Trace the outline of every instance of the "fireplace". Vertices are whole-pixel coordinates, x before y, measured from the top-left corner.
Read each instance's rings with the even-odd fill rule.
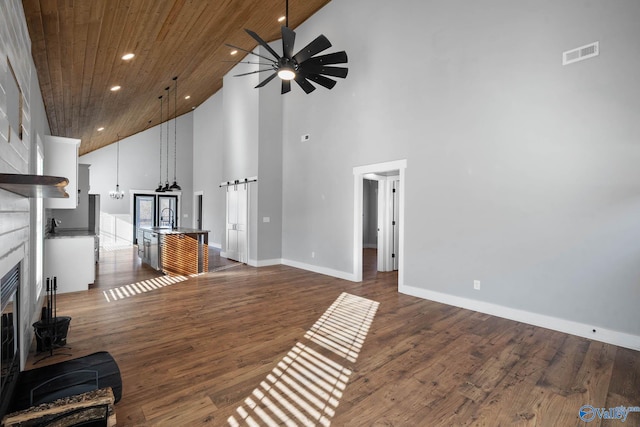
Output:
[[[20,367],[19,322],[20,324],[19,304],[20,265],[19,263],[7,273],[0,280],[1,323],[2,329],[0,354],[1,358],[0,413],[0,418],[5,414],[10,403],[11,398],[19,373]]]

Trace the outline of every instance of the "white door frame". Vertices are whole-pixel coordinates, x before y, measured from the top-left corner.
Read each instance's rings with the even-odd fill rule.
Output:
[[[404,281],[404,230],[405,182],[405,173],[407,165],[407,159],[399,160],[355,167],[353,168],[354,180],[354,232],[353,255],[353,276],[355,282],[362,282],[362,248],[363,206],[363,180],[366,174],[371,174],[399,170],[399,175],[400,187],[398,209],[399,226],[398,275],[398,287],[403,286]]]

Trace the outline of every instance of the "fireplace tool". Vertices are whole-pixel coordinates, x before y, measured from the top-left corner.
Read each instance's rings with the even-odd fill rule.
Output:
[[[39,362],[54,355],[54,349],[59,348],[71,348],[66,346],[66,339],[71,317],[65,316],[57,317],[57,276],[52,279],[46,278],[46,300],[47,306],[42,308],[42,313],[41,320],[33,324],[37,343],[37,352],[49,350],[49,354],[35,362],[34,365]],[[72,356],[70,354],[60,353],[60,355]]]

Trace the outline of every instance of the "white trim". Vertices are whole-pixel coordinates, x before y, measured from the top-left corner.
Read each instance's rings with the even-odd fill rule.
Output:
[[[362,215],[363,183],[364,175],[374,173],[398,170],[400,184],[398,213],[399,223],[398,278],[398,285],[401,286],[404,282],[404,221],[405,217],[404,213],[405,199],[405,175],[407,164],[407,159],[403,159],[387,162],[353,167],[354,181],[354,203],[353,216],[354,229],[353,252],[353,272],[350,276],[354,279],[346,279],[358,282],[362,282],[362,242],[363,238],[362,233]]]
[[[211,247],[218,249],[221,249],[222,246],[221,243],[208,243],[208,246]],[[222,257],[222,253],[221,251],[221,255]]]
[[[255,260],[251,259],[249,265],[256,267],[263,267],[277,265],[281,265],[282,263],[282,259],[277,259],[259,260]]]
[[[358,281],[354,275],[350,273],[310,264],[300,262],[286,259],[282,259],[281,262],[284,266],[285,265],[309,271],[330,276],[354,282]]]
[[[399,285],[399,292],[405,294],[458,307],[533,325],[594,340],[635,350],[640,350],[640,336],[598,327],[564,319],[507,307],[491,303],[466,298],[410,286]]]

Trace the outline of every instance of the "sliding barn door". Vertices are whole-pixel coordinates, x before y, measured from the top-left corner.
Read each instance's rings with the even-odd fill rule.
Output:
[[[248,218],[248,184],[241,184],[227,187],[227,210],[226,233],[226,254],[227,258],[246,263],[248,259],[248,252],[247,254],[248,244],[247,226]]]

